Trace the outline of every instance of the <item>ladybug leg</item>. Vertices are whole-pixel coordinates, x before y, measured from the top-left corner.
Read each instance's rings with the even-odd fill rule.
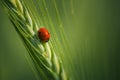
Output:
[[[50,40],[48,39],[44,42],[48,42]]]

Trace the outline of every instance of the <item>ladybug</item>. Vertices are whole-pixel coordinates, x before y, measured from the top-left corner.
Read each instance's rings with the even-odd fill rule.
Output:
[[[38,31],[38,36],[42,43],[43,42],[48,42],[50,37],[50,35],[49,31],[45,28],[40,28]]]

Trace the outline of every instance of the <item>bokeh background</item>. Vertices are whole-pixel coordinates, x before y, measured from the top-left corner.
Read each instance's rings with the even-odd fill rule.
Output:
[[[118,0],[65,0],[67,1],[61,0],[56,0],[57,5],[60,13],[59,13],[63,23],[63,27],[68,48],[69,52],[70,53],[58,54],[62,56],[63,56],[62,59],[64,66],[72,80],[120,80],[120,1]],[[35,77],[28,62],[27,61],[25,55],[27,52],[13,26],[9,20],[2,6],[0,6],[0,80],[35,80]],[[46,2],[53,17],[53,19],[55,15],[52,3],[48,0],[46,0]],[[56,19],[52,21],[56,24],[57,24]],[[56,30],[56,33],[59,37],[59,32],[58,34]],[[38,11],[39,13],[39,8]],[[56,29],[57,31],[57,26]]]

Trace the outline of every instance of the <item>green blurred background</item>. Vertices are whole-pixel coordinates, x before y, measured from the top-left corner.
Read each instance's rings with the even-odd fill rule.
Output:
[[[63,28],[65,32],[66,40],[68,44],[69,49],[68,49],[70,53],[65,53],[60,55],[64,56],[62,60],[66,70],[72,80],[120,80],[120,1],[116,0],[112,1],[113,0],[65,0],[67,1],[62,0],[56,0],[62,21],[64,26]],[[27,52],[13,26],[9,20],[6,13],[5,12],[1,6],[0,7],[0,80],[35,80],[35,77],[24,55],[28,53]],[[52,7],[53,6],[52,5],[49,0],[46,0],[47,4],[48,4]],[[54,19],[54,8],[52,13],[52,8],[50,8],[51,11]],[[60,34],[56,32],[57,36],[58,35]],[[63,5],[61,8],[61,4]],[[53,21],[57,24],[57,22]]]

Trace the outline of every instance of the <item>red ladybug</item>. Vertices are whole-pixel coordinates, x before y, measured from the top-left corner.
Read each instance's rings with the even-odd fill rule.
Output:
[[[50,35],[47,29],[45,28],[40,28],[38,31],[38,35],[39,39],[43,42],[45,42],[49,41]]]

